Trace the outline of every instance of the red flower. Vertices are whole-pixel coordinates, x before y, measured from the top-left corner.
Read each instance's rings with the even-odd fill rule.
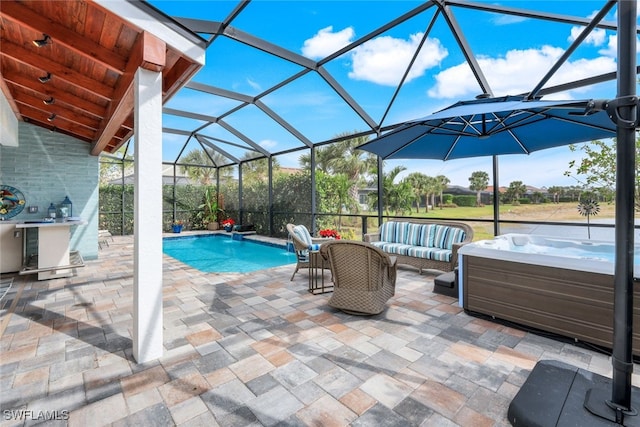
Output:
[[[235,223],[235,221],[233,219],[229,218],[229,219],[224,220],[221,224],[223,228],[230,227],[232,227]]]
[[[324,238],[328,238],[341,239],[340,235],[336,230],[332,229],[324,229],[319,231],[319,233],[320,237]]]

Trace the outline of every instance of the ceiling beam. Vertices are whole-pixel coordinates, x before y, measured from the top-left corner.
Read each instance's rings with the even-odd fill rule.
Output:
[[[138,37],[133,47],[130,59],[125,72],[119,80],[115,90],[114,97],[104,121],[104,125],[99,132],[100,138],[91,146],[91,155],[99,155],[105,148],[121,126],[133,112],[134,104],[134,80],[135,73],[139,67],[160,73],[165,65],[166,57],[166,43],[148,32],[144,31]]]
[[[0,39],[0,55],[5,56],[30,67],[41,70],[43,74],[52,73],[52,79],[58,78],[85,91],[88,91],[108,101],[114,93],[112,88],[100,82],[90,78],[70,67],[66,64],[52,60],[14,43],[4,38]],[[4,7],[4,1],[1,6]]]
[[[16,102],[25,105],[29,105],[38,110],[42,111],[47,114],[55,113],[57,117],[63,117],[69,121],[88,128],[95,132],[98,128],[100,124],[100,120],[91,118],[77,113],[71,109],[66,108],[58,103],[54,104],[55,111],[53,111],[51,107],[45,104],[41,98],[31,95],[21,91],[17,91],[14,98]]]
[[[126,64],[126,59],[112,51],[92,41],[85,37],[78,37],[77,33],[57,23],[53,20],[38,13],[18,2],[13,1],[3,2],[0,11],[0,15],[19,24],[39,33],[45,33],[51,37],[53,43],[59,44],[79,55],[90,60],[92,62],[96,62],[113,71],[119,74],[124,72]]]
[[[96,118],[100,119],[105,115],[106,108],[69,93],[69,92],[59,89],[52,85],[45,84],[35,80],[26,77],[22,74],[17,72],[12,71],[4,73],[4,79],[13,86],[23,88],[37,93],[42,95],[42,99],[54,98],[56,103],[62,102],[70,106],[75,110]]]
[[[48,112],[34,108],[30,105],[20,103],[21,111],[25,122],[37,122],[42,124],[42,126],[50,129],[54,128],[64,130],[78,139],[80,139],[86,142],[91,142],[95,137],[95,131],[71,121],[62,116],[56,115],[55,119],[51,121],[47,120],[50,118],[51,114]]]

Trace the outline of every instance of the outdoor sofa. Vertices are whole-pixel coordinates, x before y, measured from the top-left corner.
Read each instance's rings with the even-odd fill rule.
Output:
[[[462,222],[442,221],[423,219],[390,219],[381,225],[378,233],[366,234],[364,237],[365,241],[370,243],[387,253],[397,257],[397,263],[412,266],[418,268],[421,274],[423,270],[437,270],[445,272],[453,271],[457,263],[457,251],[463,245],[473,240],[473,229],[468,225]]]

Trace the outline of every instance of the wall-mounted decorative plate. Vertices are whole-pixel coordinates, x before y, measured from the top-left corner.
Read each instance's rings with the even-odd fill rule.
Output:
[[[14,187],[6,185],[0,185],[0,217],[4,217],[6,219],[11,218],[19,214],[24,209],[25,203],[25,197],[21,191]]]

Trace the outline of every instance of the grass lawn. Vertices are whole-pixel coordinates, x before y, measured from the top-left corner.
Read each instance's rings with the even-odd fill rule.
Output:
[[[500,220],[561,222],[563,221],[576,222],[586,222],[586,218],[578,213],[577,202],[562,202],[564,203],[525,204],[517,205],[505,204],[500,206]],[[417,214],[414,209],[410,216],[418,218],[444,218],[454,220],[461,219],[470,224],[474,230],[474,240],[493,239],[493,224],[488,222],[473,222],[473,219],[493,220],[493,206],[489,205],[482,207],[474,207],[436,208],[425,213],[423,206]],[[602,202],[598,215],[591,216],[591,220],[608,219],[615,219],[615,204]]]
[[[551,203],[539,204],[524,204],[518,205],[504,204],[500,206],[500,219],[508,220],[555,221],[582,221],[587,219],[578,213],[577,206],[577,202],[564,202],[556,204]],[[481,219],[493,219],[493,206],[489,205],[482,207],[474,207],[436,208],[424,214],[424,208],[421,209],[420,213],[412,212],[410,216],[419,217],[438,217],[455,219],[459,218],[468,219],[474,218]],[[615,205],[612,203],[600,203],[600,212],[592,218],[615,218]]]

